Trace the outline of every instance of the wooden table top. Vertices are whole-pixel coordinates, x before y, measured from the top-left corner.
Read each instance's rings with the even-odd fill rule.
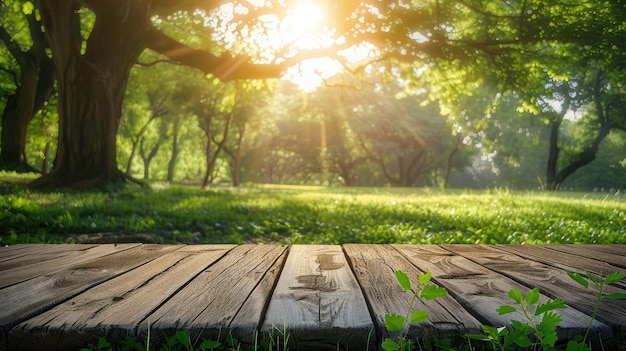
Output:
[[[71,350],[94,342],[94,335],[106,336],[111,342],[129,335],[146,336],[149,330],[155,343],[163,332],[170,336],[177,330],[187,330],[195,337],[216,339],[230,333],[244,343],[254,343],[255,332],[275,333],[284,326],[290,335],[290,350],[377,350],[382,340],[389,336],[384,327],[384,316],[388,313],[406,314],[411,298],[397,283],[394,272],[400,269],[412,277],[425,272],[432,272],[432,282],[446,289],[450,295],[433,301],[417,300],[415,308],[429,311],[427,322],[411,325],[410,337],[448,336],[481,332],[481,323],[496,326],[510,325],[511,318],[522,320],[518,314],[499,315],[495,308],[512,302],[506,293],[514,287],[524,293],[537,286],[543,299],[564,299],[570,308],[557,311],[563,318],[558,335],[564,339],[583,332],[591,319],[598,292],[573,282],[567,272],[606,274],[614,272],[626,273],[626,245],[382,245],[350,244],[342,245],[208,245],[87,244],[81,245],[20,245],[0,247],[0,350]],[[606,300],[600,307],[593,329],[601,333],[605,348],[623,349],[626,332],[626,300]],[[606,293],[626,293],[626,282],[607,286]]]

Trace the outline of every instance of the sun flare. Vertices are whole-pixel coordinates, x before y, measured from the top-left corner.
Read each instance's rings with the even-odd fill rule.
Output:
[[[278,63],[296,57],[302,58],[299,62],[287,70],[282,79],[296,84],[303,90],[309,92],[315,90],[331,78],[346,70],[345,65],[357,65],[369,60],[376,55],[374,46],[363,43],[345,49],[345,38],[336,36],[335,30],[329,24],[323,7],[313,2],[306,2],[302,1],[287,9],[284,17],[280,18],[274,15],[264,15],[259,18],[261,31],[247,30],[250,45],[256,48],[265,61]],[[333,46],[344,47],[339,51],[332,51]]]
[[[324,26],[324,16],[322,8],[314,3],[301,3],[294,6],[280,25],[278,35],[274,37],[278,42],[271,43],[273,47],[279,47],[286,51],[287,56],[294,55],[301,50],[311,50],[331,47],[335,43]],[[341,71],[341,65],[336,61],[327,57],[318,58],[305,60],[288,70],[283,79],[293,82],[306,91],[313,91],[322,84],[323,80]]]
[[[291,25],[298,31],[304,33],[311,32],[317,29],[322,21],[322,13],[321,9],[318,5],[310,3],[305,3],[297,5],[290,18]]]

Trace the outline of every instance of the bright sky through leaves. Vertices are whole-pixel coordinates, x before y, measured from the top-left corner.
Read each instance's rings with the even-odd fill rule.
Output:
[[[261,49],[273,49],[278,53],[276,57],[283,55],[287,57],[295,55],[300,51],[330,48],[342,39],[338,39],[333,36],[333,31],[326,27],[324,21],[325,15],[321,7],[314,3],[300,3],[291,10],[286,18],[279,22],[274,31],[268,33],[268,40],[264,43],[267,47]],[[327,57],[318,57],[304,60],[287,71],[283,78],[296,84],[305,91],[312,91],[318,88],[327,79],[343,71],[344,67],[340,62],[333,58]],[[371,48],[361,46],[353,48],[338,53],[349,62],[357,62],[366,59],[370,54]]]

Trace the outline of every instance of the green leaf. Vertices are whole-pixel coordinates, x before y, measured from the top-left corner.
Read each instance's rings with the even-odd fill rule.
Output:
[[[418,281],[420,285],[424,285],[430,281],[432,277],[431,272],[427,272],[420,276],[418,276]]]
[[[175,333],[176,338],[180,344],[186,347],[190,347],[191,343],[191,341],[189,335],[188,336],[187,332],[181,331],[176,331],[176,335]]]
[[[520,304],[521,305],[523,301],[523,296],[519,290],[515,289],[511,289],[508,293],[508,296],[518,304]]]
[[[556,299],[554,300],[549,300],[544,303],[539,305],[535,311],[535,316],[538,316],[545,312],[557,309],[565,309],[569,308],[565,305],[565,301],[564,301],[560,299]]]
[[[568,272],[569,277],[581,285],[586,288],[588,288],[588,281],[582,275],[578,273]]]
[[[591,273],[589,272],[585,272],[585,275],[593,282],[597,284],[599,283],[599,278]]]
[[[512,306],[506,305],[501,305],[496,311],[501,315],[502,315],[514,312],[516,311],[516,308]]]
[[[395,314],[386,314],[385,317],[385,326],[388,331],[400,331],[404,328],[405,317],[401,315]]]
[[[555,345],[558,340],[558,337],[555,331],[546,335],[544,335],[543,339],[543,343],[544,345],[548,345],[552,347]]]
[[[106,340],[107,339],[103,337],[99,337],[98,340],[98,348],[100,349],[109,348],[113,345],[111,343]]]
[[[426,285],[421,292],[420,296],[424,299],[430,301],[428,300],[433,300],[433,299],[446,296],[448,293],[446,289],[439,287],[435,285]]]
[[[429,316],[429,314],[427,311],[419,310],[415,310],[411,315],[411,320],[410,318],[411,323],[420,323],[427,320]]]
[[[528,292],[525,298],[525,300],[528,305],[532,305],[538,302],[540,296],[538,288],[534,288]]]
[[[411,289],[411,283],[407,274],[402,271],[399,270],[394,272],[397,280],[401,286],[405,291],[410,291]]]
[[[485,341],[491,340],[489,338],[482,334],[465,334],[464,337],[474,340]]]
[[[220,342],[212,340],[205,340],[201,343],[200,348],[205,349],[215,349],[221,346],[222,345]]]
[[[606,277],[605,281],[607,284],[611,284],[616,283],[622,280],[626,275],[622,273],[616,272],[610,274]]]
[[[556,313],[552,311],[547,311],[543,316],[541,321],[538,325],[537,328],[539,332],[546,336],[554,334],[556,338],[556,329],[559,324],[562,320],[562,317]],[[554,346],[553,342],[550,346]]]
[[[381,345],[384,350],[389,351],[395,351],[399,350],[399,346],[396,342],[389,338],[386,338],[382,344]]]
[[[233,334],[229,334],[226,339],[226,343],[230,346],[235,346],[239,344],[239,343],[238,339],[233,336],[231,335]]]
[[[577,341],[572,340],[568,342],[567,346],[566,351],[585,351],[589,350],[589,348],[585,343],[581,343]]]
[[[614,300],[622,299],[626,299],[626,294],[622,293],[612,293],[614,294],[609,294],[603,295],[603,298]]]
[[[504,339],[504,347],[511,345],[515,343],[522,347],[527,347],[533,344],[528,337],[529,329],[529,325],[521,323],[516,321],[512,321],[513,329]]]

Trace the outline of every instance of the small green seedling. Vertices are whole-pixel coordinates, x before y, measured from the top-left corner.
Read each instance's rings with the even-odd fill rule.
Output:
[[[489,342],[494,350],[535,349],[554,350],[557,339],[556,329],[563,319],[554,310],[567,308],[564,301],[559,299],[550,300],[538,305],[540,295],[538,289],[534,288],[524,295],[518,289],[511,289],[507,295],[514,301],[516,306],[506,305],[498,307],[497,312],[502,315],[518,311],[525,317],[525,322],[511,320],[511,329],[504,327],[481,326],[485,335],[466,335],[470,339]],[[605,277],[599,276],[587,272],[583,275],[579,273],[567,273],[571,278],[585,288],[589,288],[591,282],[599,291],[598,296],[591,319],[584,336],[574,338],[567,343],[566,351],[589,351],[588,339],[589,333],[598,311],[602,299],[626,299],[626,294],[621,293],[605,294],[604,289],[607,284],[613,284],[622,281],[626,275],[619,273],[612,273]]]
[[[382,348],[387,351],[408,350],[412,350],[415,346],[412,340],[406,340],[409,324],[425,322],[429,316],[428,311],[422,310],[414,310],[413,305],[418,297],[428,301],[448,295],[446,290],[430,283],[432,277],[430,272],[417,276],[417,286],[413,287],[408,275],[402,271],[398,270],[395,274],[397,280],[404,291],[409,291],[413,294],[406,316],[395,314],[385,314],[385,326],[388,332],[393,332],[400,331],[401,333],[396,341],[390,338],[386,338],[382,344]]]
[[[594,318],[595,319],[601,303],[603,299],[615,300],[618,299],[626,299],[626,294],[620,293],[605,294],[604,290],[607,284],[615,284],[625,279],[626,275],[622,273],[616,272],[609,274],[605,277],[601,275],[597,276],[589,272],[585,272],[585,274],[575,273],[568,273],[569,277],[584,287],[589,289],[589,281],[595,286],[598,291],[598,295],[592,316],[592,318],[587,328],[585,335],[580,343],[585,344],[587,342]]]
[[[546,302],[539,304],[540,294],[538,289],[534,288],[524,295],[518,289],[512,289],[508,292],[508,296],[515,302],[515,305],[504,305],[499,307],[496,311],[501,315],[517,312],[521,313],[525,317],[525,322],[514,320],[511,321],[511,329],[504,327],[496,327],[484,325],[482,327],[484,335],[467,335],[471,339],[487,341],[491,343],[494,349],[499,350],[512,350],[516,345],[523,348],[538,347],[545,349],[553,348],[558,339],[556,331],[557,327],[562,320],[561,316],[554,311],[567,308],[564,301],[559,299],[552,300],[548,299]],[[535,337],[533,341],[530,336]]]

